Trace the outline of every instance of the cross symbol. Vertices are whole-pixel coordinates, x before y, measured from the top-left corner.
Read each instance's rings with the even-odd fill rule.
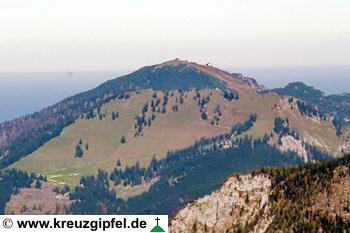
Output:
[[[157,226],[159,226],[158,222],[160,222],[158,221],[160,220],[158,216],[155,220],[157,221]]]

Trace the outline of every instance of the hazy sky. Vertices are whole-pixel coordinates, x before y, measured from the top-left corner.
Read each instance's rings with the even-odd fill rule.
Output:
[[[122,69],[130,69],[178,57],[203,63],[209,61],[220,67],[268,67],[291,66],[325,66],[350,65],[350,0],[344,0],[170,0],[34,0],[0,0],[0,72],[54,71]]]

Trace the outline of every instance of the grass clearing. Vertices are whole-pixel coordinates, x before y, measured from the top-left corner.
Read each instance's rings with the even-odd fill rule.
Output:
[[[123,166],[132,165],[139,161],[142,166],[147,166],[154,155],[162,159],[169,150],[178,150],[190,146],[197,140],[203,137],[211,137],[229,132],[234,124],[245,121],[251,114],[257,113],[258,117],[253,127],[242,136],[248,135],[257,138],[263,137],[265,133],[270,134],[273,130],[275,117],[280,116],[289,118],[291,128],[305,137],[313,138],[315,143],[328,148],[333,154],[341,143],[340,139],[336,137],[334,128],[330,122],[316,122],[312,119],[301,116],[297,109],[292,109],[287,106],[283,98],[273,93],[262,95],[257,95],[253,93],[240,93],[239,100],[229,101],[223,98],[221,91],[213,89],[199,91],[202,97],[209,96],[210,100],[205,106],[208,116],[208,120],[202,120],[198,101],[193,98],[197,95],[194,90],[184,93],[184,104],[178,104],[179,112],[173,112],[172,107],[180,96],[179,92],[175,91],[169,97],[166,114],[156,113],[156,118],[151,127],[144,127],[143,136],[134,138],[135,128],[135,116],[139,115],[145,103],[151,103],[153,90],[145,90],[138,93],[134,92],[130,93],[130,98],[126,100],[113,100],[101,108],[101,113],[105,113],[106,117],[101,120],[97,117],[91,120],[79,119],[73,124],[63,130],[62,134],[49,142],[30,155],[12,165],[11,167],[31,172],[45,174],[51,182],[63,183],[71,185],[78,184],[81,176],[94,174],[100,169],[104,169],[110,172],[114,169],[117,160],[121,159]],[[223,114],[218,125],[210,125],[218,104]],[[84,156],[79,159],[74,158],[75,148],[81,138]],[[120,190],[121,193],[139,193],[141,189],[146,191],[146,187],[137,187],[138,191]],[[114,121],[111,118],[112,111],[116,111],[120,114],[118,119]],[[121,144],[120,139],[125,134],[127,143]],[[157,96],[162,100],[164,92],[157,92]],[[89,150],[85,149],[85,143],[89,143]],[[151,116],[150,110],[145,115]]]
[[[10,167],[31,172],[35,172],[46,175],[50,181],[74,185],[78,183],[81,176],[95,174],[99,168],[109,171],[113,171],[117,159],[121,160],[123,165],[132,165],[139,161],[142,166],[147,166],[154,155],[158,158],[164,157],[169,150],[178,150],[189,146],[202,137],[210,137],[228,132],[234,124],[244,120],[249,115],[237,113],[234,101],[230,102],[224,99],[219,90],[207,90],[200,93],[204,96],[211,95],[211,100],[206,106],[210,119],[214,114],[214,110],[217,104],[225,107],[220,125],[211,125],[209,120],[205,121],[201,120],[198,102],[193,99],[195,91],[187,92],[184,103],[179,105],[179,111],[174,113],[171,109],[176,98],[181,95],[177,90],[169,100],[166,114],[156,113],[156,118],[151,127],[145,127],[142,137],[134,137],[134,130],[135,116],[140,114],[144,104],[151,101],[153,90],[147,90],[139,93],[131,92],[129,100],[114,100],[102,107],[100,112],[106,114],[106,118],[99,120],[97,116],[93,120],[79,119],[70,126],[64,129],[61,135],[53,139],[33,153]],[[79,159],[74,158],[75,148],[81,138],[84,156]],[[111,117],[112,111],[116,111],[120,114],[118,120],[112,121]],[[121,135],[125,135],[127,142],[121,145],[120,141]],[[164,94],[158,91],[157,95],[162,99]],[[87,142],[90,146],[88,151],[84,147]],[[152,114],[148,111],[147,115]]]

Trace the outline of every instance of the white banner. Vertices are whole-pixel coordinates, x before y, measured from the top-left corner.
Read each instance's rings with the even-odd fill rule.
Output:
[[[29,233],[38,233],[42,232],[59,233],[65,232],[80,233],[98,232],[133,233],[168,232],[168,215],[0,215],[0,233],[18,233],[22,232]]]

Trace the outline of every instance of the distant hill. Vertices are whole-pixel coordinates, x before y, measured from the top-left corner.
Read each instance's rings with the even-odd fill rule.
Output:
[[[325,93],[320,90],[316,89],[313,87],[307,85],[302,82],[295,82],[289,84],[283,88],[272,89],[272,90],[280,95],[284,95],[293,96],[297,98],[305,100],[316,106],[323,113],[335,117],[335,120],[339,123],[343,123],[347,124],[350,120],[350,94],[348,93],[333,95],[325,95]]]
[[[318,100],[326,95],[325,94],[325,93],[320,90],[314,88],[314,87],[306,85],[305,83],[301,82],[294,82],[289,84],[283,88],[277,88],[272,90],[274,91],[281,95],[287,95],[296,97],[302,99],[309,99],[309,100],[313,99]]]

